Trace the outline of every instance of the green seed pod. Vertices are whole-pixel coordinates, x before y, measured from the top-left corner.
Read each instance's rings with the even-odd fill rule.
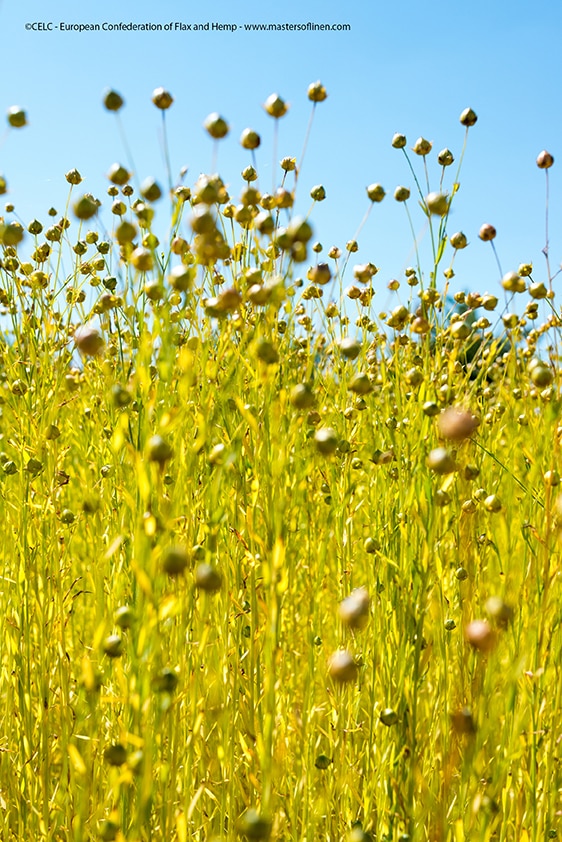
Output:
[[[314,435],[314,440],[317,451],[322,454],[327,455],[333,454],[336,450],[339,440],[335,430],[329,427],[324,427],[317,429]]]
[[[432,143],[424,138],[420,136],[416,141],[412,149],[417,155],[424,156],[428,155],[432,148]]]
[[[184,572],[187,566],[189,560],[189,556],[185,547],[179,545],[168,547],[164,552],[162,558],[162,568],[169,576],[176,576]]]
[[[358,340],[351,337],[344,337],[338,342],[338,346],[341,353],[345,358],[353,360],[359,356],[362,346]]]
[[[503,288],[507,291],[517,293],[525,292],[526,286],[524,279],[517,273],[512,271],[504,275],[501,282]]]
[[[356,372],[348,383],[348,389],[358,395],[363,396],[372,392],[373,390],[373,386],[368,375],[363,372]]]
[[[250,840],[257,842],[268,839],[271,833],[272,825],[270,820],[253,808],[249,808],[239,819],[236,826],[239,834]]]
[[[470,108],[465,108],[462,112],[459,119],[462,125],[469,127],[473,126],[477,121],[477,116],[475,112]]]
[[[323,185],[316,185],[311,189],[310,194],[311,198],[315,201],[319,202],[325,200],[326,196],[326,191]]]
[[[450,236],[450,242],[453,247],[458,250],[463,249],[468,245],[467,237],[461,232],[457,232]]]
[[[454,472],[457,468],[455,460],[452,454],[444,448],[440,447],[431,451],[427,458],[427,465],[431,470],[440,475],[446,475]]]
[[[229,133],[229,126],[226,120],[217,113],[215,112],[209,115],[205,120],[203,125],[210,136],[214,139],[222,139]]]
[[[494,513],[499,513],[502,509],[502,504],[500,498],[495,494],[491,494],[484,499],[483,504],[487,511]]]
[[[119,743],[117,743],[110,746],[104,750],[104,759],[109,765],[118,767],[123,765],[127,759],[127,752],[124,746]]]
[[[153,92],[152,97],[152,101],[156,107],[162,110],[167,110],[172,104],[174,100],[171,94],[166,90],[162,87],[157,87]]]
[[[156,676],[152,679],[152,685],[156,692],[169,693],[173,693],[177,688],[179,681],[179,677],[177,671],[168,667],[166,667],[159,671]]]
[[[331,678],[340,683],[347,683],[356,680],[358,672],[358,668],[357,664],[350,653],[346,650],[339,649],[329,659],[328,671]]]
[[[496,596],[491,596],[486,600],[485,607],[487,615],[502,628],[506,628],[513,618],[514,614],[513,608],[500,597]]]
[[[291,389],[290,397],[290,401],[293,406],[298,409],[308,409],[315,405],[315,398],[313,392],[308,384],[298,384]]]
[[[116,609],[114,616],[114,623],[123,629],[130,629],[134,622],[135,618],[133,609],[128,605],[123,605]]]
[[[398,186],[394,192],[394,196],[395,200],[400,202],[404,202],[408,200],[410,196],[410,190],[403,186]]]
[[[269,96],[263,106],[267,113],[275,119],[279,119],[287,113],[288,106],[285,102],[279,95],[274,93]]]
[[[430,192],[425,198],[425,204],[430,214],[442,217],[446,215],[449,209],[449,198],[447,194],[436,192]]]
[[[62,511],[60,515],[61,522],[67,525],[71,525],[75,520],[75,516],[73,511],[65,507]]]
[[[80,172],[76,169],[72,169],[65,174],[65,178],[69,184],[73,185],[77,185],[81,183],[82,179]]]
[[[154,259],[151,251],[141,246],[134,249],[129,258],[131,263],[137,271],[143,273],[150,272],[154,267]]]
[[[102,644],[103,652],[111,658],[117,658],[121,656],[123,652],[123,640],[118,634],[111,634],[105,638]]]
[[[384,188],[379,183],[375,183],[370,185],[366,188],[368,197],[373,203],[377,203],[381,202],[386,194]]]
[[[159,435],[155,435],[149,439],[146,449],[146,455],[149,461],[156,462],[162,466],[166,462],[173,457],[173,451],[171,447],[165,439]]]
[[[451,165],[454,161],[454,157],[452,153],[449,149],[445,148],[439,152],[438,157],[438,162],[441,166],[446,167]]]
[[[14,128],[21,128],[27,125],[27,118],[26,113],[21,107],[17,106],[13,106],[8,109],[7,115],[7,119],[10,126]]]
[[[272,342],[261,337],[256,343],[255,350],[256,355],[260,360],[268,365],[272,365],[279,362],[279,352]]]
[[[115,821],[111,819],[104,819],[98,823],[98,835],[102,842],[112,842],[116,839],[120,829],[120,825]]]
[[[220,590],[222,586],[222,578],[219,572],[210,564],[203,562],[197,566],[195,573],[195,584],[198,589],[210,593],[214,593]]]
[[[315,767],[321,770],[326,770],[331,764],[333,762],[331,758],[323,754],[321,754],[316,757],[315,763]]]
[[[162,197],[162,190],[154,178],[148,177],[141,183],[140,192],[144,199],[150,202],[156,201]]]
[[[322,102],[326,99],[328,95],[325,88],[319,80],[315,82],[310,84],[308,88],[307,94],[309,100],[315,103]]]
[[[370,599],[368,592],[364,587],[354,589],[350,595],[340,602],[339,607],[339,615],[344,624],[349,628],[354,629],[362,629],[366,626],[369,617]]]
[[[397,723],[398,721],[398,714],[391,708],[385,708],[380,715],[380,719],[382,723],[389,727]]]
[[[261,139],[259,134],[255,131],[251,129],[247,128],[242,133],[240,139],[240,143],[243,148],[250,150],[254,150],[259,147],[261,143]]]
[[[455,619],[449,618],[445,620],[444,626],[447,631],[451,631],[455,629],[456,628],[456,624],[454,620]]]
[[[103,103],[107,110],[116,112],[120,110],[124,105],[124,101],[121,95],[113,89],[108,89],[104,92]]]
[[[98,204],[94,198],[87,194],[85,194],[74,203],[73,207],[73,211],[76,217],[81,220],[88,220],[97,214],[98,210]]]
[[[4,246],[10,247],[11,246],[17,246],[22,240],[24,236],[24,230],[22,225],[16,221],[12,221],[4,225],[0,224],[0,240]]]
[[[394,148],[401,149],[405,147],[407,143],[407,140],[405,135],[399,133],[395,133],[392,139],[392,145]]]

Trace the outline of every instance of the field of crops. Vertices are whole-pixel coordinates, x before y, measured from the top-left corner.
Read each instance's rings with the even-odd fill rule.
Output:
[[[292,211],[299,191],[299,159],[282,158],[275,190],[266,194],[255,166],[259,135],[248,128],[240,139],[249,159],[243,174],[202,175],[193,184],[138,182],[126,165],[113,164],[102,201],[80,189],[81,173],[68,171],[68,207],[42,220],[23,221],[9,203],[0,217],[1,382],[0,387],[0,840],[94,840],[277,840],[287,842],[395,840],[536,842],[557,837],[562,826],[562,577],[560,571],[560,320],[548,247],[544,265],[511,267],[494,290],[447,294],[455,259],[469,239],[448,223],[461,165],[447,149],[437,155],[443,176],[436,187],[427,176],[428,140],[391,139],[417,189],[398,188],[392,198],[376,183],[367,188],[366,209],[395,199],[424,220],[433,260],[410,267],[400,279],[381,279],[397,302],[382,314],[373,296],[382,275],[356,239],[325,249],[315,240],[314,205],[324,198],[321,184],[312,189],[310,219]],[[230,127],[215,113],[204,124],[216,149]],[[264,105],[277,127],[287,108],[282,98],[273,94]],[[164,124],[173,96],[158,88],[152,98]],[[7,112],[11,133],[26,129],[26,113],[16,107]],[[312,117],[327,95],[319,81],[308,88]],[[547,188],[552,156],[543,151],[536,161]],[[122,97],[110,90],[104,104],[119,119]],[[468,140],[477,118],[468,108],[460,115]],[[485,222],[479,236],[494,249],[495,230]],[[8,172],[0,187],[7,199]]]

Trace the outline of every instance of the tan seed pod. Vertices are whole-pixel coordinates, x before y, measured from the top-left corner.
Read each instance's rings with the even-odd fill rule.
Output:
[[[328,669],[330,677],[336,681],[342,683],[346,683],[354,681],[357,677],[358,671],[357,665],[351,654],[346,650],[339,649],[330,658]]]
[[[453,441],[460,441],[469,438],[479,426],[479,422],[478,418],[468,411],[458,408],[452,407],[448,407],[439,416],[437,423],[440,435],[444,438]]]

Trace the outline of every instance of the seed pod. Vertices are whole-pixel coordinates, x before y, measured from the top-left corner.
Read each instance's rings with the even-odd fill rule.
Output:
[[[485,603],[486,614],[502,628],[506,628],[509,623],[513,619],[514,613],[512,606],[505,602],[501,597],[495,596],[490,596]]]
[[[157,87],[153,92],[152,96],[152,100],[156,107],[162,110],[167,110],[172,104],[174,100],[171,94],[166,90],[162,87]]]
[[[343,356],[348,359],[356,359],[360,353],[362,345],[358,340],[351,337],[344,337],[338,342],[338,346],[342,355]]]
[[[214,139],[222,139],[229,133],[229,126],[226,120],[216,112],[212,112],[205,120],[203,125],[210,136]]]
[[[237,832],[249,840],[255,840],[257,842],[268,839],[271,833],[271,821],[266,817],[261,814],[254,808],[249,808],[239,819],[237,823]]]
[[[416,141],[412,149],[415,153],[421,156],[426,156],[431,151],[432,147],[432,143],[424,138],[420,136]]]
[[[336,431],[328,427],[323,427],[316,430],[314,437],[315,445],[318,452],[325,455],[332,455],[336,450],[339,440]]]
[[[454,732],[458,734],[471,735],[475,734],[477,729],[471,712],[469,708],[465,707],[451,714],[451,724]]]
[[[324,101],[328,96],[327,92],[325,88],[319,80],[315,82],[310,84],[308,88],[307,94],[309,100],[315,103]]]
[[[382,723],[389,727],[397,723],[398,721],[398,714],[391,708],[385,708],[380,715],[380,719]]]
[[[454,161],[454,157],[452,153],[449,149],[445,148],[439,152],[438,157],[438,162],[442,167],[450,166]]]
[[[369,198],[372,202],[381,202],[386,194],[384,189],[381,184],[376,183],[368,186],[367,189],[367,194]]]
[[[554,158],[550,153],[545,150],[543,150],[538,156],[536,160],[537,166],[542,169],[547,169],[551,167],[554,162]]]
[[[460,441],[470,437],[479,425],[479,421],[472,413],[458,408],[449,407],[441,413],[437,422],[438,428],[440,433],[443,438],[454,441]]]
[[[127,752],[124,746],[119,743],[117,743],[110,746],[104,750],[104,760],[111,766],[121,766],[127,761]]]
[[[102,644],[102,648],[105,654],[106,654],[111,658],[117,658],[121,656],[123,651],[123,640],[118,634],[111,634],[105,638]]]
[[[315,405],[315,398],[313,392],[308,384],[298,384],[291,389],[290,397],[290,401],[293,406],[298,409],[308,409]]]
[[[157,201],[162,195],[162,191],[155,179],[151,177],[147,177],[142,183],[140,188],[140,192],[144,199],[151,202]]]
[[[363,396],[372,392],[373,390],[373,386],[367,374],[363,372],[356,372],[348,383],[348,389],[358,395]]]
[[[187,566],[189,558],[186,548],[182,546],[173,546],[168,548],[163,552],[162,563],[162,568],[167,574],[173,577],[183,573],[183,572]]]
[[[425,198],[425,203],[430,214],[442,217],[446,215],[449,209],[449,198],[447,194],[436,192],[430,192]]]
[[[316,757],[315,763],[315,767],[321,770],[326,770],[331,764],[333,762],[331,758],[323,754],[321,754]]]
[[[65,173],[65,178],[69,184],[73,185],[77,185],[81,183],[82,177],[79,171],[75,168]]]
[[[101,351],[105,343],[98,329],[90,325],[86,324],[77,328],[74,333],[74,341],[76,346],[81,353],[86,356],[95,356]]]
[[[198,589],[210,593],[214,593],[220,590],[222,586],[222,578],[219,572],[210,564],[203,562],[197,566],[195,573],[195,584]]]
[[[17,106],[13,106],[8,109],[7,115],[7,119],[10,126],[14,128],[21,128],[27,125],[27,118],[26,113],[21,107]]]
[[[148,440],[146,451],[146,455],[149,460],[163,465],[167,461],[173,456],[173,451],[170,445],[159,435],[155,435]]]
[[[328,670],[330,677],[336,681],[342,683],[347,683],[353,681],[357,678],[358,670],[358,666],[350,653],[346,650],[339,649],[330,658]]]
[[[473,126],[477,121],[477,116],[475,112],[470,108],[465,108],[462,112],[459,119],[462,125],[469,127]]]
[[[484,499],[483,504],[487,511],[494,513],[499,513],[502,509],[502,504],[500,498],[495,494],[491,494]]]
[[[116,839],[120,829],[120,825],[112,819],[103,819],[98,824],[98,834],[102,842],[112,842]]]
[[[352,629],[363,629],[366,625],[369,617],[370,599],[368,592],[363,586],[354,590],[350,595],[340,602],[339,609],[339,615],[345,625]]]
[[[128,605],[123,605],[116,609],[114,616],[114,621],[120,628],[127,629],[131,627],[135,618],[132,608]]]
[[[104,92],[103,104],[108,111],[113,111],[117,112],[123,107],[124,101],[122,97],[119,93],[111,89],[109,89]]]
[[[261,139],[259,134],[255,131],[251,129],[247,128],[242,133],[240,139],[240,143],[243,148],[250,150],[254,150],[259,147],[261,143]]]
[[[166,667],[161,670],[152,680],[152,686],[157,692],[168,693],[173,693],[177,687],[179,680],[178,673],[173,669]]]
[[[321,185],[316,185],[311,189],[310,194],[311,198],[315,201],[323,201],[326,197],[326,192],[325,188]]]
[[[410,190],[403,186],[398,186],[394,192],[394,197],[396,201],[403,202],[408,200],[410,196]]]
[[[405,135],[399,133],[395,133],[392,139],[392,146],[399,149],[405,147],[407,143],[407,140]]]
[[[493,240],[496,236],[496,230],[494,226],[490,224],[486,223],[480,227],[479,234],[479,238],[484,241],[489,241]]]
[[[428,467],[436,473],[442,475],[453,473],[457,468],[455,460],[451,453],[446,449],[441,447],[433,450],[429,453],[427,460]]]
[[[83,221],[90,219],[97,214],[99,205],[93,197],[87,194],[85,194],[74,203],[73,208],[74,213],[77,218]]]
[[[496,643],[496,634],[488,622],[484,620],[474,620],[465,627],[465,637],[468,643],[476,650],[483,653],[488,653],[493,649]]]
[[[276,119],[279,119],[287,113],[288,107],[284,100],[279,95],[274,93],[269,96],[264,104],[264,108],[269,115]]]

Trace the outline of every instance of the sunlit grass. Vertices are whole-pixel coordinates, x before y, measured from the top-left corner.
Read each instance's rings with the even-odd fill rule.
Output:
[[[9,204],[1,225],[2,387],[0,428],[1,588],[0,838],[58,840],[247,839],[312,840],[540,840],[557,836],[561,806],[562,641],[559,524],[559,321],[549,260],[539,272],[526,265],[504,276],[499,291],[446,294],[468,237],[447,227],[461,167],[448,183],[452,152],[439,152],[440,184],[432,186],[426,163],[432,144],[418,138],[410,155],[400,134],[391,143],[405,153],[420,207],[410,209],[409,188],[396,188],[408,214],[426,214],[430,246],[428,267],[416,245],[416,266],[388,284],[397,305],[384,314],[375,307],[380,274],[372,255],[354,256],[371,208],[386,197],[382,185],[370,184],[355,239],[324,251],[313,239],[313,221],[294,213],[295,193],[316,107],[327,95],[319,82],[307,91],[313,106],[300,160],[283,158],[271,194],[261,193],[254,151],[261,139],[250,129],[240,139],[250,158],[234,200],[217,174],[168,191],[118,165],[108,167],[109,203],[79,192],[81,173],[68,171],[69,201],[63,215],[24,224]],[[217,164],[228,125],[219,114],[206,120]],[[265,103],[278,135],[286,104],[274,94]],[[159,88],[152,97],[164,120],[173,98]],[[461,161],[476,114],[467,108]],[[11,128],[25,127],[25,112],[10,109]],[[118,113],[123,99],[111,91],[104,104]],[[553,159],[543,152],[536,163],[548,174]],[[487,223],[479,236],[493,245],[495,230]],[[312,214],[324,188],[312,189]],[[174,183],[166,144],[166,179]]]

